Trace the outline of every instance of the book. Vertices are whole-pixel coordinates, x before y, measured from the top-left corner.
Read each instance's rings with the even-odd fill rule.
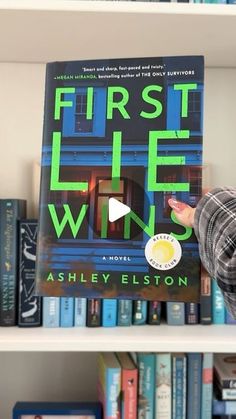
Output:
[[[168,302],[166,303],[167,317],[167,324],[170,325],[184,325],[185,323],[185,303],[177,302]]]
[[[234,325],[235,323],[236,325],[236,319],[233,318],[230,312],[226,309],[225,312],[225,323],[229,325],[230,324]]]
[[[161,302],[157,301],[149,301],[148,304],[148,310],[147,323],[151,325],[160,325],[161,321]]]
[[[105,327],[115,327],[117,324],[117,300],[115,299],[103,299],[102,304],[102,326]]]
[[[216,353],[214,356],[214,373],[216,380],[222,388],[231,389],[236,389],[236,355],[232,354],[222,353]]]
[[[155,414],[155,382],[156,360],[156,355],[151,353],[138,353],[137,356],[138,374],[139,378],[138,397],[138,419],[143,419],[141,418],[149,419],[153,419]]]
[[[213,324],[225,324],[226,320],[224,299],[221,291],[218,285],[216,280],[212,280],[212,316]]]
[[[156,356],[156,371],[155,394],[155,416],[153,416],[157,418],[159,417],[165,419],[171,419],[172,405],[171,407],[172,402],[171,391],[172,386],[171,379],[172,372],[171,359],[171,353],[158,353]]]
[[[228,415],[236,415],[236,400],[234,401],[224,401],[216,399],[216,397],[213,397],[213,412],[212,412],[214,416],[217,415],[223,414]]]
[[[147,320],[147,301],[140,300],[137,300],[133,301],[133,319],[132,321],[133,325],[142,325],[146,324]]]
[[[114,353],[100,353],[98,363],[98,388],[99,400],[103,406],[103,419],[115,419],[120,418],[120,411],[121,381],[121,368],[119,363]]]
[[[60,327],[60,297],[43,297],[43,326],[48,328],[50,327],[55,328]]]
[[[87,309],[86,326],[89,327],[98,327],[102,326],[102,300],[100,299],[87,299]]]
[[[26,201],[17,199],[0,199],[0,252],[1,256],[0,267],[0,326],[13,326],[17,324],[18,285],[19,276],[18,263],[18,220],[26,217]]]
[[[185,323],[188,324],[198,324],[199,322],[199,304],[195,303],[185,303]]]
[[[179,224],[168,204],[170,198],[185,201],[195,207],[202,194],[201,186],[204,62],[202,55],[181,57],[162,57],[111,59],[51,63],[47,65],[42,157],[39,229],[37,267],[37,292],[41,295],[69,296],[89,298],[115,298],[141,300],[195,302],[199,301],[199,287],[200,265],[197,240],[192,230]]]
[[[172,357],[172,390],[173,388],[172,397],[172,417],[176,419],[186,419],[186,376],[187,364],[186,355],[182,353],[174,354],[173,352]],[[171,418],[171,416],[168,412],[169,416],[166,415],[166,418],[169,417]]]
[[[201,275],[201,286],[200,307],[200,323],[204,325],[208,325],[212,323],[212,307],[211,286],[211,279],[208,273],[203,269],[202,268]]]
[[[202,353],[188,353],[187,356],[187,419],[201,419],[201,404],[202,372]]]
[[[121,419],[137,419],[137,405],[138,383],[138,370],[128,353],[120,352],[116,354],[118,360],[121,367]]]
[[[79,297],[75,298],[74,317],[74,326],[77,327],[85,327],[86,325],[87,307],[87,299],[85,298],[77,298]]]
[[[72,297],[61,297],[60,300],[60,327],[73,327],[74,325],[74,298]]]
[[[117,325],[120,326],[131,326],[132,322],[132,300],[125,299],[121,299],[119,300],[118,301],[118,314]]]
[[[59,418],[64,419],[69,418],[74,419],[102,419],[102,405],[98,402],[42,402],[39,401],[35,402],[18,402],[14,405],[13,410],[13,419],[46,419],[50,418],[55,419]]]
[[[201,404],[201,419],[212,419],[212,410],[213,388],[213,354],[211,353],[203,353],[202,356],[203,356],[202,365],[202,383]]]
[[[35,283],[35,273],[36,251],[37,232],[38,224],[37,220],[29,219],[27,220],[19,220],[19,287],[18,291],[19,295],[18,300],[18,319],[17,323],[19,327],[34,327],[41,326],[42,316],[41,308],[42,304],[42,298],[34,295]]]

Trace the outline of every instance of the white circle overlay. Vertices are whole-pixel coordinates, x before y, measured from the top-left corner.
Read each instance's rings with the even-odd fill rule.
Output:
[[[154,268],[158,270],[169,270],[175,267],[179,262],[181,258],[182,254],[182,249],[180,244],[178,240],[172,236],[168,234],[164,233],[160,233],[150,238],[146,244],[145,249],[145,256],[148,263]]]

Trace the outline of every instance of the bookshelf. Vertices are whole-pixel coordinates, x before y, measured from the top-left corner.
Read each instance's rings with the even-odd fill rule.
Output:
[[[28,199],[28,216],[34,216],[34,196],[33,163],[40,158],[42,134],[45,62],[55,60],[196,54],[205,54],[206,64],[204,150],[204,163],[210,166],[210,186],[236,185],[235,159],[236,151],[235,124],[236,69],[236,7],[219,5],[179,4],[65,0],[1,0],[0,5],[0,139],[1,153],[0,176],[1,181],[0,196]],[[235,326],[189,326],[177,327],[162,325],[141,327],[105,329],[47,329],[37,328],[29,330],[14,328],[0,328],[0,418],[10,419],[10,413],[15,400],[73,400],[82,398],[90,400],[96,398],[96,351],[164,351],[235,352],[236,340]]]

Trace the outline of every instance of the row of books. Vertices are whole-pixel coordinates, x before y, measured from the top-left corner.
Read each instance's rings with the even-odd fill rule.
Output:
[[[122,419],[134,419],[138,418],[153,419],[157,418],[190,419],[210,419],[214,415],[236,415],[236,398],[229,400],[229,393],[236,390],[228,387],[228,396],[217,400],[213,388],[213,371],[218,380],[226,386],[236,385],[234,374],[236,363],[236,354],[220,354],[202,353],[140,353],[136,354],[120,353],[100,353],[99,358],[99,368],[98,389],[99,399],[103,405],[104,419],[114,419],[118,417]]]
[[[91,299],[67,297],[46,297],[42,298],[34,296],[37,235],[38,220],[26,219],[26,202],[22,200],[10,199],[8,200],[0,200],[0,253],[1,257],[0,266],[0,326],[7,326],[18,325],[23,327],[43,325],[47,327],[100,326],[110,327],[119,326],[141,325],[145,324],[160,325],[162,319],[171,325],[198,324],[222,324],[236,323],[225,309],[222,294],[215,281],[203,272],[201,279],[201,297],[200,304],[194,303],[168,302],[166,303],[155,301],[104,299]]]
[[[154,2],[154,3],[158,2],[162,2],[185,3],[196,3],[215,4],[236,4],[236,0],[113,0],[116,1],[122,1],[141,2]]]

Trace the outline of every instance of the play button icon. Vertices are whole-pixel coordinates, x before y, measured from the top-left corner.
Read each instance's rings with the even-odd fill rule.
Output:
[[[109,198],[108,213],[108,218],[110,222],[113,222],[119,219],[128,214],[131,210],[131,208],[118,200],[114,198]]]

